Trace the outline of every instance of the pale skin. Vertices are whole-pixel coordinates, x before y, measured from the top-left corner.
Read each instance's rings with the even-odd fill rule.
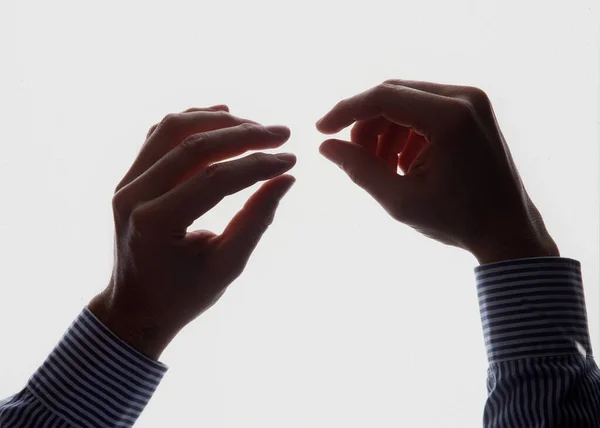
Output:
[[[280,126],[269,129],[255,122],[231,115],[227,106],[222,105],[169,115],[151,129],[137,159],[117,187],[113,200],[115,227],[115,263],[108,287],[90,301],[89,310],[120,338],[146,356],[156,360],[181,329],[216,303],[228,287],[242,272],[261,237],[273,220],[278,203],[296,179],[287,173],[295,164],[295,156],[257,153],[232,161],[226,160],[249,151],[280,147],[289,139],[290,129]],[[325,134],[334,134],[351,125],[351,141],[328,139],[320,147],[320,152],[347,173],[353,182],[365,189],[396,220],[437,241],[469,251],[482,264],[518,258],[559,255],[558,248],[546,229],[541,215],[527,194],[495,117],[491,103],[483,91],[475,88],[414,81],[389,80],[368,90],[339,102],[317,123],[317,129]],[[188,227],[225,197],[261,181],[265,182],[219,236],[207,230],[187,231]]]

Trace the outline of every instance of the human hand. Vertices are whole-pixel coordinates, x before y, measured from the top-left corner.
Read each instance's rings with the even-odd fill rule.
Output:
[[[117,188],[113,200],[115,228],[115,263],[108,287],[91,301],[88,308],[114,333],[146,356],[156,360],[167,345],[184,326],[212,306],[222,295],[230,283],[240,275],[259,240],[272,221],[279,201],[296,180],[291,176],[282,174],[294,166],[296,159],[292,154],[276,155],[257,153],[228,162],[215,163],[254,150],[279,147],[289,138],[290,132],[287,127],[263,127],[255,122],[230,115],[226,106],[218,106],[206,109],[190,109],[182,113],[169,115],[151,129],[137,158]],[[220,235],[204,230],[187,232],[187,227],[226,197],[263,180],[268,180],[248,201]]]
[[[321,153],[344,170],[354,182],[371,194],[393,218],[410,226],[424,235],[446,244],[462,248],[472,253],[481,264],[517,258],[558,255],[558,249],[546,229],[541,215],[527,194],[487,96],[481,89],[416,81],[388,80],[382,84],[338,103],[317,124],[317,129],[326,134],[336,133],[354,123],[351,133],[351,142],[335,139],[326,140],[320,147]],[[397,174],[398,165],[405,175]]]

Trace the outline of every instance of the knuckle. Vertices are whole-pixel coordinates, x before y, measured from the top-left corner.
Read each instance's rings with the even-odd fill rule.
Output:
[[[465,87],[465,94],[467,99],[475,109],[478,112],[486,112],[491,104],[491,102],[486,92],[480,88],[474,87]]]
[[[252,132],[257,130],[261,128],[261,127],[258,126],[251,123],[245,122],[242,123],[238,125],[238,129],[239,128],[241,132]]]
[[[397,85],[402,84],[402,80],[396,79],[387,79],[381,84],[386,85]]]
[[[279,200],[273,198],[266,206],[266,212],[264,216],[259,224],[259,230],[264,232],[267,228],[273,224],[275,217],[276,212],[279,205]]]
[[[116,198],[118,193],[124,188],[127,183],[126,181],[126,177],[125,177],[118,183],[114,190],[113,199],[113,207],[115,203],[115,198]]]
[[[158,125],[159,124],[156,124],[152,125],[149,129],[147,133],[147,138],[154,132]]]
[[[463,100],[455,100],[452,109],[453,113],[452,118],[452,126],[459,130],[463,130],[471,128],[475,125],[476,121],[474,111],[472,106],[467,102]]]
[[[358,185],[359,183],[359,177],[355,170],[353,168],[345,169],[348,176],[352,182]]]
[[[275,216],[275,211],[277,207],[278,204],[274,204],[274,205],[269,213],[263,220],[259,227],[261,228],[261,230],[265,231],[273,224]]]
[[[220,163],[218,164],[213,164],[209,166],[204,170],[204,174],[205,178],[215,180],[220,178],[226,170],[227,168],[226,164]]]
[[[177,127],[180,123],[182,118],[182,114],[178,113],[169,113],[162,119],[159,125],[161,128],[170,129]]]
[[[236,279],[241,276],[241,275],[245,269],[247,262],[239,258],[231,262],[227,268],[228,276],[228,282]]]
[[[230,112],[223,110],[217,110],[213,112],[213,114],[216,118],[224,120],[230,120],[234,118],[234,117]]]
[[[264,153],[260,152],[249,154],[247,158],[249,163],[262,163],[267,161],[273,156],[269,156]]]
[[[390,87],[393,86],[392,84],[383,82],[385,83],[383,83],[378,85],[374,88],[372,92],[375,97],[382,95],[387,92],[388,92]]]
[[[135,230],[139,230],[149,223],[148,211],[140,207],[139,207],[132,210],[129,216],[129,222],[134,229]]]
[[[209,132],[205,132],[207,133],[195,134],[190,136],[184,139],[180,144],[180,150],[187,152],[195,152],[200,150],[208,137]]]
[[[122,216],[128,211],[126,204],[125,205],[126,200],[123,196],[123,192],[119,191],[119,187],[118,186],[115,194],[114,194],[112,198],[112,202],[113,212],[121,217]]]
[[[392,94],[402,88],[396,84],[386,83],[381,84],[374,87],[371,93],[371,100],[376,101],[381,101]]]
[[[347,104],[347,100],[343,99],[345,100],[341,100],[335,103],[332,109],[333,110],[342,110]]]

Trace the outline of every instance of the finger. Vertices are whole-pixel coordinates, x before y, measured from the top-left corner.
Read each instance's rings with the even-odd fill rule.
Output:
[[[379,117],[371,119],[357,121],[353,126],[351,132],[351,140],[352,142],[361,146],[368,152],[376,156],[379,135],[384,133],[389,129],[391,122],[383,117]]]
[[[225,197],[251,186],[260,181],[271,179],[284,173],[293,167],[296,161],[295,155],[289,154],[283,154],[273,155],[262,153],[254,153],[243,158],[211,165],[200,173],[148,204],[146,210],[149,219],[157,228],[164,229],[168,233],[181,233],[197,219],[211,209]]]
[[[419,134],[423,135],[430,141],[443,132],[448,123],[452,123],[458,113],[463,113],[462,106],[454,99],[406,87],[384,83],[338,103],[321,119],[317,123],[318,130],[327,134],[336,133],[358,120],[362,120],[382,116],[399,125],[415,129]]]
[[[210,164],[243,154],[248,151],[275,148],[280,146],[289,139],[290,133],[289,128],[282,126],[265,127],[251,124],[244,124],[238,126],[221,129],[209,132],[191,135],[174,149],[168,153],[134,182],[129,190],[137,202],[144,202],[154,199],[194,176]]]
[[[383,83],[399,86],[407,87],[430,93],[448,97],[460,98],[470,102],[474,102],[477,103],[477,98],[488,98],[484,91],[478,88],[471,86],[454,85],[431,82],[397,79],[388,79]]]
[[[220,110],[230,112],[229,108],[227,105],[223,104],[219,104],[217,105],[211,106],[207,108],[190,108],[184,111],[185,112],[205,111],[208,110]]]
[[[398,79],[388,79],[383,83],[388,84],[408,87],[444,96],[448,96],[452,97],[464,93],[465,89],[469,87],[431,82],[410,80]]]
[[[331,139],[323,142],[319,150],[325,157],[333,162],[346,172],[352,181],[364,189],[372,196],[396,219],[402,219],[405,215],[405,206],[408,206],[411,198],[411,187],[409,178],[399,175],[393,171],[381,160],[367,153],[361,146],[346,141]]]
[[[397,172],[398,164],[398,155],[403,149],[410,133],[410,129],[393,123],[387,131],[379,137],[377,152],[377,156],[383,160],[394,172]]]
[[[223,250],[223,255],[226,260],[230,260],[234,263],[241,263],[240,269],[244,268],[250,256],[258,244],[264,233],[272,223],[280,201],[296,181],[292,175],[283,175],[265,183],[250,197],[242,209],[233,218],[220,236],[222,240],[220,245]]]
[[[184,113],[200,111],[220,111],[218,110],[230,112],[228,111],[230,111],[228,106],[223,104],[219,105],[217,105],[206,108],[192,108],[188,109],[181,113]],[[147,140],[152,134],[158,126],[158,124],[156,124],[151,127],[146,136]]]
[[[408,137],[407,142],[399,157],[398,162],[401,169],[404,173],[407,173],[414,161],[425,147],[426,147],[428,143],[423,137],[416,133],[411,131]]]
[[[469,86],[445,84],[430,82],[396,79],[388,79],[384,83],[400,86],[408,87],[438,95],[463,100],[469,103],[478,112],[483,113],[480,118],[488,126],[492,126],[499,130],[491,102],[485,91],[477,87]]]
[[[146,140],[152,135],[156,128],[157,128],[158,124],[154,124],[149,130],[147,133],[146,138]]]
[[[167,115],[144,145],[130,169],[117,187],[116,191],[121,189],[143,173],[173,148],[190,135],[227,127],[236,126],[243,123],[256,123],[256,122],[234,116],[224,111],[211,111],[203,110],[198,112],[180,113]]]

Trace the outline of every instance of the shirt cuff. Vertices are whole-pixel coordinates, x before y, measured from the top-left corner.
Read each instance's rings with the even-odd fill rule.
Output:
[[[504,261],[477,266],[475,272],[482,323],[489,364],[525,358],[566,355],[592,356],[583,288],[580,262],[573,259],[561,257],[539,257]]]
[[[120,339],[105,326],[85,307],[63,336],[49,356],[28,381],[27,386],[30,391],[51,410],[76,427],[131,427],[146,406],[168,369],[166,365],[148,358],[132,348]]]

